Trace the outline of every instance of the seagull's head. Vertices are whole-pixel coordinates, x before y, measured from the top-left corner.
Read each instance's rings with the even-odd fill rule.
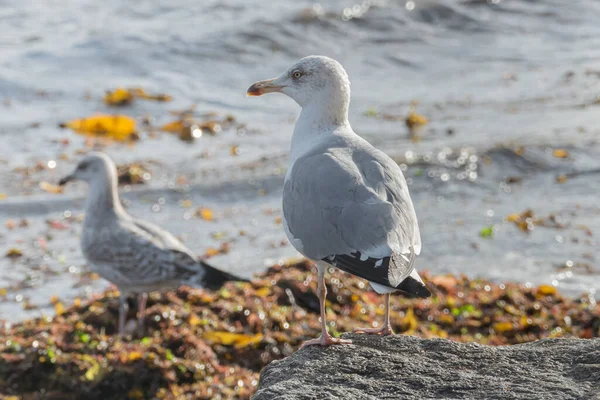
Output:
[[[335,60],[324,56],[309,56],[299,60],[278,77],[254,83],[247,91],[248,96],[259,96],[267,93],[278,92],[285,94],[293,99],[302,107],[318,102],[337,100],[347,105],[350,98],[350,84],[348,76],[341,64]]]
[[[108,155],[100,152],[92,152],[84,157],[78,164],[74,171],[70,174],[62,178],[59,183],[61,186],[66,184],[69,182],[79,180],[84,181],[90,184],[96,181],[104,181],[113,177],[116,178],[116,168],[113,162]]]

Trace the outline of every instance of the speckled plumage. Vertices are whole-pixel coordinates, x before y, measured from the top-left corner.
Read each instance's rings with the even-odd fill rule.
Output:
[[[74,180],[85,180],[88,184],[88,195],[85,208],[85,216],[81,238],[81,250],[92,271],[114,284],[120,290],[121,304],[119,331],[123,335],[125,313],[127,305],[124,300],[130,293],[140,293],[140,315],[144,312],[146,292],[174,289],[186,281],[201,286],[216,287],[228,280],[236,280],[240,279],[221,271],[197,259],[190,250],[170,233],[151,223],[134,218],[123,209],[118,195],[116,167],[109,157],[102,153],[92,153],[83,159],[73,173],[61,180],[61,184]]]
[[[81,249],[92,270],[115,285],[126,294],[130,292],[143,292],[174,288],[182,282],[193,277],[201,279],[205,271],[194,256],[168,232],[146,222],[136,220],[128,215],[119,215],[115,213],[103,218],[101,222],[87,217],[83,229],[81,240]]]

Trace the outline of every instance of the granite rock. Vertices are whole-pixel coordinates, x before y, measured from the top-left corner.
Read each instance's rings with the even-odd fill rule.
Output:
[[[472,343],[460,343],[443,339],[427,339],[398,335],[385,337],[351,334],[342,335],[353,340],[353,345],[306,348],[283,360],[272,362],[262,372],[258,390],[253,399],[257,400],[278,399],[283,400],[300,399],[331,400],[348,399],[600,399],[600,339],[546,339],[529,343],[509,346],[489,346]]]

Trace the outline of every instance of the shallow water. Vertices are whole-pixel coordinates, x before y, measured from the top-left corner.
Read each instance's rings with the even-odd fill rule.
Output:
[[[140,86],[151,92],[165,92],[175,97],[172,103],[139,102],[118,111],[139,118],[149,115],[156,126],[174,119],[167,111],[184,109],[195,103],[197,113],[232,114],[244,126],[186,143],[167,133],[146,134],[133,146],[116,143],[103,148],[118,162],[151,161],[152,179],[123,193],[130,212],[168,228],[199,254],[230,241],[230,252],[210,258],[216,266],[247,276],[282,257],[296,257],[280,226],[280,193],[297,106],[283,95],[245,98],[245,90],[253,81],[276,76],[301,56],[320,53],[340,60],[352,79],[351,123],[356,131],[405,165],[424,240],[418,268],[515,281],[554,284],[567,294],[594,293],[599,286],[598,233],[600,229],[600,146],[597,141],[600,105],[594,105],[600,88],[600,4],[595,2],[531,1],[324,1],[319,4],[288,0],[269,3],[248,1],[146,1],[128,5],[120,1],[47,1],[34,6],[18,0],[0,0],[0,194],[0,221],[27,219],[28,227],[0,227],[0,255],[15,247],[25,254],[16,260],[0,258],[0,287],[10,288],[0,306],[0,318],[13,320],[51,312],[50,295],[68,299],[91,295],[107,283],[87,279],[77,237],[82,224],[72,217],[57,229],[45,221],[80,215],[85,187],[73,184],[64,195],[47,194],[37,186],[40,180],[55,182],[73,167],[86,139],[57,126],[61,122],[99,112],[115,112],[101,102],[105,90],[120,86]],[[564,228],[538,227],[524,233],[504,218],[529,208],[538,216],[557,215]],[[431,120],[412,141],[403,120],[416,99],[416,110]],[[189,217],[198,206],[213,208],[215,222]],[[52,161],[57,167],[23,174],[14,170]],[[557,184],[556,176],[573,172],[588,172]],[[481,238],[481,229],[494,225],[494,238]],[[568,159],[553,157],[552,149],[567,149]],[[41,308],[24,311],[26,301]],[[233,157],[231,147],[238,146],[239,154]]]

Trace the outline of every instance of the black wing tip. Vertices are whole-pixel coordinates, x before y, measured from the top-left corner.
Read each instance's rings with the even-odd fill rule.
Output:
[[[410,295],[420,298],[429,298],[432,294],[426,286],[420,281],[409,276],[399,284],[396,288],[397,289]]]
[[[343,271],[344,271],[356,276],[381,285],[391,287],[388,276],[389,272],[389,266],[390,258],[386,257],[382,259],[370,258],[362,259],[360,251],[349,254],[334,255],[321,259],[324,261]]]
[[[202,280],[203,286],[210,289],[218,289],[226,283],[230,281],[249,282],[249,280],[242,278],[221,270],[205,262],[201,261],[200,263],[205,270]]]

